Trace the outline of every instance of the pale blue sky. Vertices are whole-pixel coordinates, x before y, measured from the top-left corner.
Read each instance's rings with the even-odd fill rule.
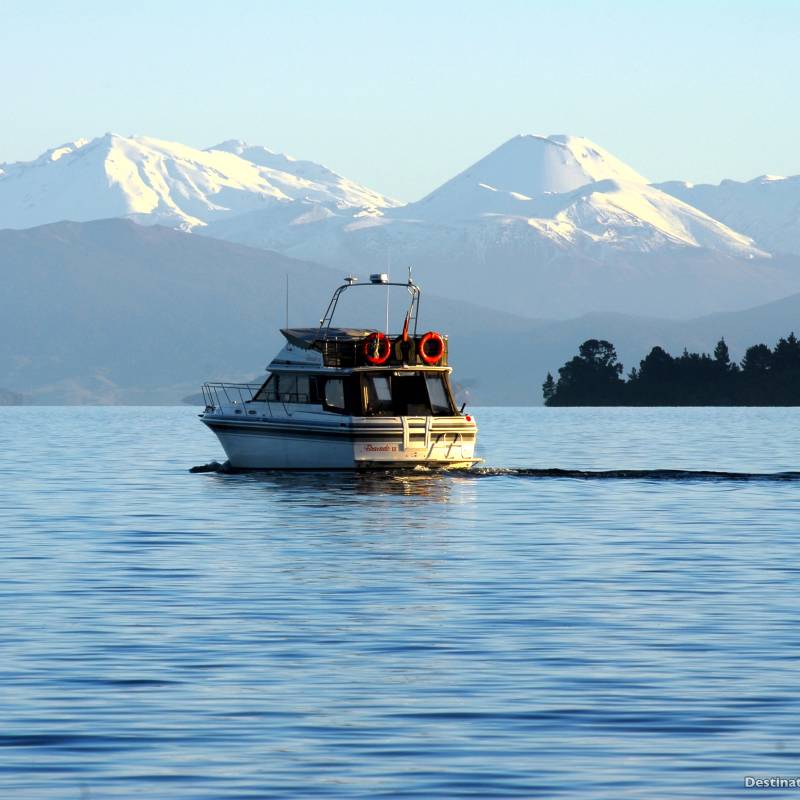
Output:
[[[701,181],[800,173],[800,3],[796,2],[468,2],[236,2],[53,2],[2,0],[0,10],[0,162],[28,159],[64,141],[111,132],[145,134],[203,147],[234,137],[320,162],[361,183],[408,201],[418,198],[516,133],[567,133],[589,137],[653,180],[682,179]]]

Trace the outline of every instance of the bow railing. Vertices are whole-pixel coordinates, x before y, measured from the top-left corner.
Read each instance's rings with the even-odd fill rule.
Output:
[[[244,407],[246,403],[252,401],[262,384],[213,382],[203,384],[202,391],[207,412],[225,406]]]

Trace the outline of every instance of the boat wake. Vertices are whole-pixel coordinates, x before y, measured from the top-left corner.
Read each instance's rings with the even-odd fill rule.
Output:
[[[508,468],[480,467],[468,471],[464,469],[463,474],[472,475],[477,477],[514,476],[532,478],[560,478],[590,480],[616,480],[691,481],[701,480],[720,481],[776,481],[781,482],[800,481],[800,472],[796,471],[769,473],[759,473],[704,470],[652,469],[595,470],[577,470],[553,468]]]
[[[589,470],[563,469],[559,468],[508,468],[487,466],[468,469],[451,469],[447,470],[424,467],[415,467],[413,472],[433,474],[445,474],[468,478],[517,477],[535,479],[621,480],[677,481],[800,482],[800,471],[790,471],[767,473],[721,471],[709,470],[653,469]],[[228,462],[221,463],[214,461],[208,464],[192,467],[189,472],[196,473],[237,474],[244,472],[256,472],[256,470],[241,470],[232,468]],[[408,474],[409,470],[403,471],[397,470],[397,474]]]
[[[207,473],[230,474],[235,472],[228,462],[220,463],[216,461],[213,461],[206,464],[194,466],[189,470],[192,473]]]

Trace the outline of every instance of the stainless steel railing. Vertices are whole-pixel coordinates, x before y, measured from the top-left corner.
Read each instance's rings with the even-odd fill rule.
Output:
[[[242,407],[253,399],[262,384],[243,384],[218,382],[220,383],[206,383],[201,387],[207,412],[225,406],[238,406]]]

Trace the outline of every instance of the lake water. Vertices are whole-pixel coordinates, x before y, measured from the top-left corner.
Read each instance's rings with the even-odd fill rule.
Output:
[[[189,467],[225,457],[192,408],[0,408],[0,795],[4,798],[184,798],[411,797],[726,798],[765,793],[744,788],[744,778],[800,774],[800,560],[800,482],[792,480],[598,480],[535,478],[513,468],[713,470],[766,473],[800,470],[800,409],[476,409],[481,454],[493,468],[477,475],[189,474]],[[798,797],[797,790],[771,789],[768,797]]]

